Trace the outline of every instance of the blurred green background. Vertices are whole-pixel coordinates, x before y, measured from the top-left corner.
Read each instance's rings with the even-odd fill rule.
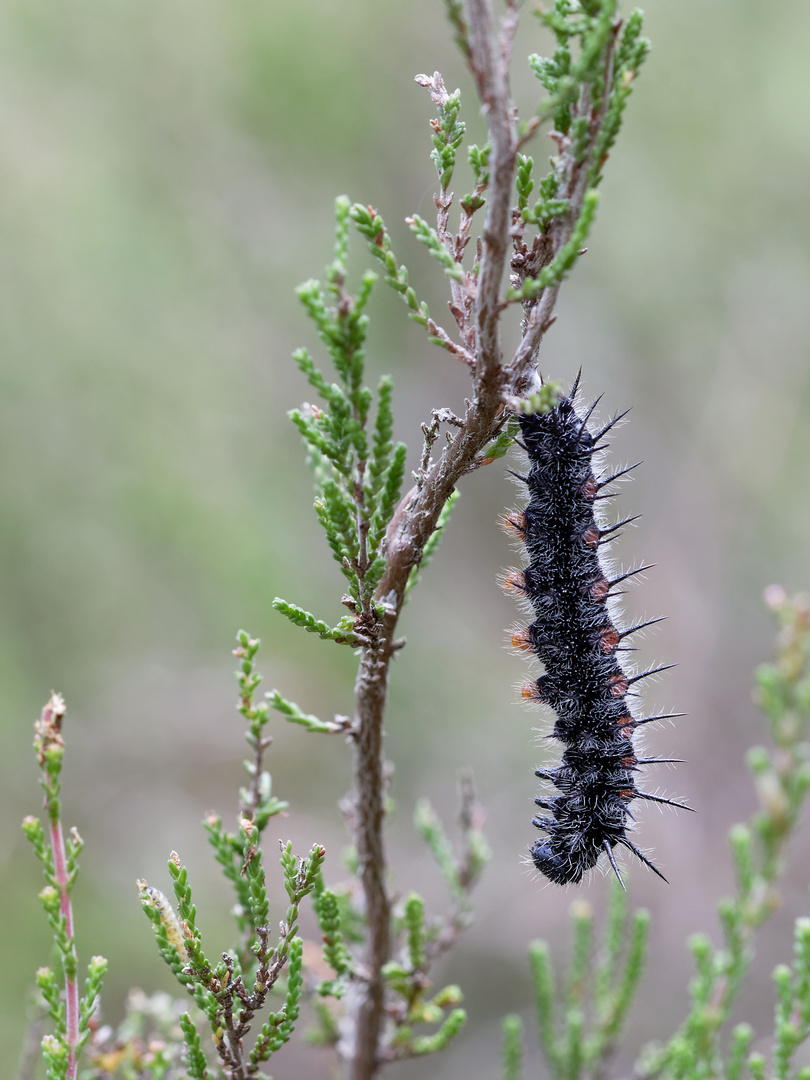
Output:
[[[175,848],[189,866],[211,952],[228,945],[228,895],[214,873],[199,821],[209,807],[231,814],[244,753],[229,652],[239,626],[262,638],[265,681],[316,714],[351,711],[353,655],[291,629],[270,607],[276,593],[335,621],[343,583],[318,532],[300,443],[284,414],[308,395],[288,356],[297,344],[317,345],[292,292],[330,258],[333,196],[345,192],[381,211],[418,288],[438,314],[445,298],[440,274],[401,222],[412,210],[430,216],[435,172],[428,158],[430,102],[412,76],[440,68],[449,86],[461,86],[472,136],[481,138],[481,120],[437,0],[323,0],[287,5],[274,0],[8,0],[0,10],[0,336],[2,340],[0,694],[2,732],[0,1071],[13,1076],[33,971],[50,959],[37,864],[20,835],[19,820],[40,807],[30,724],[53,686],[68,697],[65,815],[88,841],[76,897],[80,952],[110,957],[104,1015],[114,1023],[128,986],[169,987],[136,898],[136,876],[166,889],[165,858]],[[652,965],[620,1067],[643,1040],[667,1035],[686,1007],[687,933],[715,927],[714,902],[731,885],[725,831],[754,808],[742,754],[764,734],[750,695],[750,668],[770,651],[771,629],[759,597],[768,583],[808,588],[810,259],[809,5],[803,0],[650,0],[645,6],[653,48],[605,179],[598,223],[543,349],[543,371],[567,381],[581,364],[586,395],[604,392],[604,412],[634,406],[613,444],[611,461],[646,460],[621,502],[645,518],[622,542],[620,558],[659,564],[627,599],[632,614],[671,617],[642,647],[641,659],[679,663],[646,697],[651,707],[687,709],[691,716],[650,736],[651,748],[690,760],[660,785],[689,799],[700,815],[646,812],[642,838],[673,884],[632,867],[632,899],[654,909]],[[567,907],[574,895],[533,881],[519,859],[532,839],[533,770],[546,751],[511,689],[527,670],[501,647],[516,612],[494,583],[497,570],[514,559],[495,517],[515,496],[501,463],[468,479],[444,545],[402,620],[409,643],[393,670],[386,751],[396,764],[390,848],[399,887],[423,890],[436,911],[445,898],[409,823],[416,798],[426,795],[451,816],[457,768],[472,764],[488,811],[494,861],[478,897],[478,921],[441,974],[466,989],[471,1024],[452,1050],[429,1062],[390,1069],[391,1078],[494,1076],[499,1016],[528,1006],[527,940],[549,935],[561,953]],[[437,405],[460,408],[469,383],[462,367],[434,348],[380,285],[369,352],[369,379],[393,371],[399,435],[417,452],[420,422]],[[280,720],[270,763],[277,793],[294,804],[278,832],[304,851],[315,839],[327,845],[334,879],[345,834],[336,802],[348,787],[349,751],[343,742],[284,729]],[[782,911],[766,929],[741,1013],[769,1032],[772,964],[789,955],[791,918],[807,908],[808,831],[795,842]],[[548,45],[527,13],[516,48],[515,95],[526,114],[539,97],[523,57]],[[330,1076],[328,1058],[296,1046],[273,1062],[276,1079]],[[602,909],[607,882],[598,876],[580,891]],[[552,151],[542,137],[531,150],[537,160]],[[358,241],[356,272],[367,264]]]

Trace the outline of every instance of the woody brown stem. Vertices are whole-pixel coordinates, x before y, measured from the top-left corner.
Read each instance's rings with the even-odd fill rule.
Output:
[[[349,1080],[372,1080],[381,1064],[380,1048],[384,1008],[383,966],[390,958],[390,902],[385,883],[387,869],[383,836],[384,809],[383,722],[392,644],[410,572],[419,561],[443,507],[460,478],[471,469],[499,427],[505,381],[499,335],[501,283],[509,249],[510,209],[517,145],[504,56],[497,43],[489,0],[468,0],[471,61],[492,136],[491,177],[477,298],[474,392],[458,432],[425,476],[423,484],[404,498],[389,527],[384,542],[386,569],[375,598],[386,603],[387,612],[374,643],[363,651],[355,689],[355,835],[368,927],[365,957],[366,979],[354,1012],[353,1046],[348,1072]]]

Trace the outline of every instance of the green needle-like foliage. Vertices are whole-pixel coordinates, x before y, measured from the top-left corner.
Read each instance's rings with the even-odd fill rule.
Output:
[[[441,821],[428,800],[424,799],[417,804],[414,817],[415,827],[427,844],[444,878],[451,895],[457,898],[461,895],[462,886],[459,880],[458,864],[453,851],[452,845]]]
[[[430,1036],[421,1036],[414,1040],[412,1050],[413,1056],[422,1056],[438,1052],[446,1048],[449,1042],[459,1033],[466,1022],[467,1016],[465,1010],[459,1008],[452,1010],[436,1033]]]
[[[594,921],[590,907],[585,901],[577,900],[571,908],[573,937],[572,954],[567,973],[559,983],[555,975],[548,946],[542,940],[531,944],[529,953],[534,989],[535,1008],[540,1045],[550,1073],[557,1080],[574,1080],[598,1076],[614,1049],[639,983],[643,969],[649,917],[646,912],[638,911],[629,920],[627,897],[618,882],[612,882],[608,915],[598,951],[594,952]]]
[[[471,218],[474,213],[485,205],[484,193],[489,183],[489,175],[488,164],[491,148],[489,144],[482,148],[473,144],[468,147],[468,160],[475,179],[475,190],[461,199],[460,204],[462,209],[467,217]]]
[[[524,1055],[523,1038],[523,1023],[519,1016],[511,1015],[504,1018],[502,1025],[501,1064],[501,1080],[523,1080],[523,1059]]]
[[[89,962],[82,994],[79,984],[79,962],[74,933],[74,923],[71,893],[78,874],[78,857],[84,843],[75,828],[65,837],[61,817],[61,778],[65,749],[63,724],[66,708],[62,695],[53,693],[34,725],[34,744],[47,819],[47,832],[37,817],[27,816],[22,823],[23,830],[41,864],[47,885],[40,891],[39,897],[51,930],[59,970],[56,974],[49,968],[40,968],[37,973],[37,982],[55,1031],[44,1036],[42,1046],[48,1080],[75,1080],[82,1051],[91,1034],[91,1022],[96,1012],[107,965],[105,957],[93,956]]]
[[[393,382],[390,376],[383,376],[379,381],[377,412],[373,437],[373,450],[368,465],[368,482],[369,494],[372,499],[377,495],[383,485],[394,448],[393,437],[393,410],[392,406]]]
[[[535,298],[541,294],[545,288],[557,286],[572,267],[584,244],[595,216],[598,202],[598,193],[593,189],[589,189],[583,199],[582,209],[574,227],[570,238],[554,258],[551,263],[542,269],[536,278],[527,277],[520,289],[509,290],[508,298],[512,300],[526,300]],[[560,213],[568,208],[560,203]]]
[[[407,219],[407,223],[418,240],[427,247],[430,253],[440,264],[447,275],[457,280],[462,280],[463,276],[462,269],[441,241],[436,230],[416,214]]]
[[[424,910],[424,902],[416,893],[410,893],[406,900],[404,918],[407,931],[407,939],[408,953],[411,969],[417,971],[424,967],[426,960],[425,944],[426,938]]]
[[[285,1042],[289,1041],[299,1014],[303,982],[303,941],[297,937],[290,946],[289,959],[289,970],[285,1003],[281,1011],[271,1015],[263,1025],[260,1036],[250,1056],[251,1067],[269,1059]]]
[[[353,632],[340,625],[334,628],[304,610],[277,597],[273,602],[273,607],[287,618],[295,625],[302,627],[308,632],[317,634],[322,638],[336,641],[341,644],[357,645],[357,637]],[[351,579],[356,580],[353,574]]]
[[[369,251],[375,259],[382,263],[385,273],[385,282],[401,295],[409,309],[409,316],[420,325],[427,326],[429,319],[429,310],[426,302],[418,300],[415,292],[410,285],[407,268],[397,262],[392,246],[390,236],[380,215],[370,207],[357,204],[351,207],[351,217],[361,235],[367,239]]]
[[[696,935],[690,943],[697,973],[691,984],[692,1007],[681,1029],[662,1049],[646,1051],[640,1067],[648,1074],[679,1078],[698,1078],[718,1076],[723,1068],[721,1034],[729,1019],[750,966],[755,932],[779,904],[778,883],[785,861],[788,842],[796,828],[810,787],[810,691],[810,604],[802,597],[791,599],[776,586],[765,595],[781,627],[775,663],[760,666],[756,674],[759,703],[768,719],[774,747],[757,747],[749,753],[748,761],[761,807],[747,825],[737,825],[731,830],[730,843],[737,881],[736,895],[721,902],[718,909],[724,938],[722,947],[715,947],[706,935]],[[759,1066],[755,1062],[749,1066],[754,1075]]]
[[[382,540],[387,526],[391,519],[399,501],[405,472],[405,463],[407,448],[404,443],[398,443],[395,447],[386,470],[379,495],[378,506],[371,520],[370,537],[372,548],[375,552],[379,551],[379,546]]]
[[[204,952],[187,872],[174,852],[168,864],[177,904],[176,910],[160,891],[139,881],[142,904],[154,927],[159,951],[182,987],[191,995],[207,1021],[225,1078],[253,1076],[258,1068],[291,1037],[299,1012],[303,983],[299,915],[301,902],[317,887],[326,851],[316,844],[305,859],[294,856],[291,842],[282,847],[280,863],[289,902],[275,948],[270,945],[271,914],[260,838],[270,819],[288,806],[271,796],[271,776],[263,767],[263,756],[272,739],[265,733],[270,703],[296,721],[304,715],[274,692],[270,702],[255,700],[261,679],[254,662],[261,642],[240,630],[237,647],[239,698],[237,708],[248,723],[246,738],[254,757],[245,764],[251,783],[240,790],[238,830],[226,833],[218,816],[209,814],[205,824],[216,858],[235,891],[237,902],[234,913],[240,937],[237,947],[222,954],[216,965]],[[181,1019],[189,1076],[202,1078],[208,1075],[203,1046],[193,1019],[186,1013]],[[267,996],[286,969],[285,1003],[279,1012],[267,1014],[249,1052],[245,1044],[254,1017],[266,1010]],[[317,718],[303,718],[319,726]]]
[[[208,1074],[205,1057],[202,1050],[200,1038],[195,1026],[188,1013],[183,1013],[179,1021],[186,1046],[186,1055],[185,1062],[190,1077],[194,1080],[207,1080]]]
[[[551,9],[537,8],[538,17],[555,35],[556,47],[552,57],[530,56],[528,63],[550,97],[540,108],[532,129],[551,116],[561,152],[551,160],[551,170],[542,179],[533,176],[534,159],[519,154],[515,176],[517,210],[525,227],[536,226],[539,234],[519,273],[520,284],[509,291],[508,298],[532,305],[548,289],[556,288],[571,269],[584,245],[595,217],[598,187],[608,155],[616,140],[635,77],[648,52],[650,43],[641,36],[642,14],[636,10],[623,25],[618,17],[616,0],[596,0],[586,3],[556,0]],[[538,200],[532,205],[529,198],[536,189]],[[546,252],[539,261],[533,253],[538,250]]]
[[[401,496],[406,449],[404,444],[393,445],[392,383],[387,376],[379,382],[376,416],[371,432],[368,427],[374,394],[364,383],[365,348],[368,320],[365,310],[377,276],[367,271],[355,296],[347,291],[349,225],[351,218],[370,239],[385,232],[382,223],[368,209],[353,207],[344,196],[336,201],[335,259],[325,270],[325,284],[312,280],[299,287],[298,294],[332,362],[338,381],[328,382],[305,349],[297,350],[293,358],[323,402],[289,414],[308,446],[316,475],[316,512],[331,551],[348,583],[348,604],[358,632],[353,629],[352,619],[343,619],[335,628],[295,605],[277,598],[273,606],[296,625],[327,639],[354,646],[368,639],[380,617],[374,594],[385,569],[383,537]],[[398,267],[389,249],[384,252],[373,242],[370,247],[383,259],[389,280],[417,311],[420,307],[407,288],[407,271]],[[458,137],[451,124],[449,147]]]
[[[464,13],[464,6],[462,0],[443,0],[448,20],[453,28],[455,41],[465,58],[469,58],[468,27]]]
[[[322,935],[324,960],[338,977],[350,973],[353,968],[352,957],[344,943],[341,910],[337,895],[328,889],[321,889],[314,902],[315,912]],[[321,984],[319,993],[342,994],[342,987],[338,990],[338,984],[333,981],[326,986]]]
[[[518,157],[518,163],[516,173],[516,188],[518,196],[518,209],[522,212],[528,207],[528,199],[534,188],[534,182],[531,175],[534,163],[532,158],[521,154]]]
[[[464,842],[461,853],[456,855],[442,825],[428,803],[420,802],[415,823],[435,856],[449,889],[453,905],[450,917],[427,919],[423,898],[414,892],[408,893],[395,911],[394,928],[399,947],[394,958],[382,968],[387,987],[394,1000],[390,1009],[395,1022],[390,1051],[397,1058],[420,1056],[440,1050],[460,1031],[466,1019],[466,1012],[458,1007],[462,1000],[461,990],[452,984],[432,994],[429,975],[435,959],[455,941],[471,920],[470,894],[489,855],[481,834],[474,791],[470,777],[463,776],[460,783],[461,803],[460,820]],[[414,1027],[426,1024],[439,1025],[432,1034],[418,1034]],[[323,929],[326,925],[322,899],[315,906]]]
[[[455,165],[456,152],[463,142],[466,126],[458,117],[460,106],[460,93],[457,89],[453,94],[446,95],[442,102],[438,103],[439,119],[434,125],[433,149],[430,155],[439,175],[440,185],[443,191],[448,189]]]
[[[428,800],[423,798],[416,805],[414,816],[414,827],[426,843],[443,877],[453,904],[453,909],[449,919],[435,921],[428,930],[428,937],[433,941],[456,935],[470,924],[472,917],[471,893],[491,856],[491,852],[481,829],[481,823],[476,812],[477,802],[471,776],[462,773],[459,783],[461,805],[459,819],[463,842],[461,851],[457,854],[444,826]]]
[[[303,713],[297,704],[283,698],[278,691],[274,690],[268,694],[269,701],[273,708],[286,717],[289,722],[297,724],[312,732],[327,732],[335,730],[335,726],[320,720],[313,715]]]

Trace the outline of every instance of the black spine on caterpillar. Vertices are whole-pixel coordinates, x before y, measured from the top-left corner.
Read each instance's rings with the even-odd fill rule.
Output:
[[[594,406],[582,417],[573,406],[579,378],[569,397],[562,398],[552,410],[519,417],[531,469],[524,478],[530,498],[524,510],[505,515],[504,526],[525,543],[528,562],[523,570],[507,573],[505,587],[525,599],[535,614],[533,623],[514,632],[512,644],[523,652],[532,653],[543,663],[543,675],[523,688],[523,698],[547,704],[557,713],[552,735],[565,745],[560,766],[535,772],[537,776],[552,783],[558,794],[534,800],[549,816],[534,818],[532,823],[548,835],[530,848],[534,865],[549,879],[560,884],[577,883],[605,852],[622,885],[613,849],[618,845],[629,850],[658,875],[664,877],[629,837],[630,803],[637,798],[677,806],[684,805],[639,789],[635,781],[640,766],[667,759],[639,759],[633,746],[635,728],[663,717],[637,717],[630,708],[631,687],[664,667],[632,675],[624,669],[619,658],[625,639],[657,619],[629,628],[617,628],[611,608],[616,585],[647,567],[610,577],[599,552],[628,520],[607,526],[595,512],[596,501],[609,497],[600,491],[630,469],[609,475],[594,467],[594,457],[604,449],[600,442],[620,416],[592,434],[587,423]]]

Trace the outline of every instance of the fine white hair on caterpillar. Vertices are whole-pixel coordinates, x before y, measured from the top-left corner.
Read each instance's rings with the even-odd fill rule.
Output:
[[[539,659],[543,673],[520,689],[525,702],[548,705],[557,716],[550,736],[564,745],[561,763],[556,768],[535,770],[538,777],[550,783],[558,793],[534,800],[549,815],[531,819],[547,836],[534,842],[529,854],[536,869],[557,884],[577,883],[604,855],[624,888],[614,849],[625,848],[663,879],[661,872],[631,839],[633,816],[629,803],[639,800],[689,809],[685,804],[639,788],[635,779],[643,766],[677,760],[637,757],[633,734],[644,725],[682,713],[639,717],[629,704],[638,697],[637,685],[673,665],[661,665],[637,673],[623,663],[631,637],[660,620],[651,618],[626,627],[618,624],[617,588],[650,568],[647,564],[622,572],[606,556],[605,549],[636,516],[609,525],[601,510],[603,500],[611,497],[610,485],[633,470],[635,465],[611,473],[594,463],[605,448],[603,438],[626,414],[622,413],[594,432],[588,425],[597,402],[581,415],[574,406],[580,376],[568,396],[560,398],[550,410],[519,415],[523,446],[530,462],[527,475],[512,474],[529,492],[525,508],[507,512],[500,521],[509,535],[525,546],[527,565],[507,572],[500,582],[535,617],[530,624],[512,629],[511,643],[517,651]]]

